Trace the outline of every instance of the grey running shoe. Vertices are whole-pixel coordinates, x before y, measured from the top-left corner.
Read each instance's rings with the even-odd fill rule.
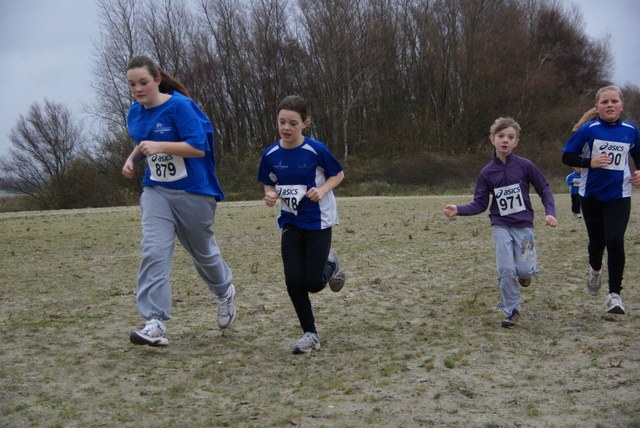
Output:
[[[146,323],[145,327],[138,331],[131,332],[130,336],[130,340],[133,344],[155,346],[167,346],[169,342],[166,335],[166,330],[163,321],[156,319],[149,319]]]
[[[587,281],[586,287],[589,294],[594,296],[598,294],[601,288],[601,280],[603,269],[599,271],[595,271],[591,269],[590,277]]]
[[[345,274],[341,271],[336,253],[333,250],[329,252],[328,261],[336,265],[333,273],[328,282],[331,290],[334,292],[339,292],[343,287],[345,283],[346,278]]]
[[[516,326],[519,322],[520,318],[520,314],[518,310],[514,309],[511,315],[506,317],[505,319],[501,321],[501,326],[506,328],[510,328]]]
[[[523,287],[528,287],[531,283],[531,277],[529,278],[518,278],[518,280],[519,284]]]
[[[606,312],[614,314],[626,314],[625,309],[621,298],[618,294],[614,293],[609,293],[606,302]]]
[[[235,291],[235,287],[231,284],[228,289],[227,297],[217,297],[218,313],[218,318],[217,320],[219,328],[224,329],[230,327],[233,323],[236,316],[236,312],[234,304]]]
[[[300,340],[293,346],[292,351],[293,354],[302,354],[313,349],[317,350],[321,350],[321,346],[317,333],[306,332]]]

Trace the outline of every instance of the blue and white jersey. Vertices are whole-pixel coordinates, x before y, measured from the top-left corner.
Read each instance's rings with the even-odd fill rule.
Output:
[[[278,141],[263,151],[257,180],[265,185],[274,186],[279,194],[281,209],[278,219],[278,223],[281,228],[288,223],[305,230],[319,230],[328,228],[338,224],[338,218],[336,200],[333,191],[328,192],[319,202],[314,202],[305,196],[306,192],[313,187],[317,188],[323,185],[329,177],[339,174],[344,169],[324,144],[310,138],[306,137],[301,145],[292,149],[284,149]]]
[[[593,197],[601,201],[608,201],[631,196],[632,188],[630,181],[631,174],[629,166],[629,154],[640,152],[640,135],[637,128],[634,124],[620,120],[614,123],[605,122],[598,118],[594,121],[588,122],[578,129],[569,139],[564,147],[563,152],[573,153],[588,159],[605,152],[613,161],[605,168],[583,168],[582,170],[579,194],[584,197]]]
[[[161,105],[146,109],[137,101],[130,107],[127,119],[129,135],[137,145],[146,140],[153,141],[186,142],[193,147],[206,153],[202,158],[185,158],[173,155],[160,153],[147,158],[147,166],[142,186],[160,186],[176,190],[181,190],[191,193],[213,196],[219,201],[225,199],[215,172],[215,160],[213,142],[213,128],[207,117],[191,99],[175,91],[169,91],[171,97]]]

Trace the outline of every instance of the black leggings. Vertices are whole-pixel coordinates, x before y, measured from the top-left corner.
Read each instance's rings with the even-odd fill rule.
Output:
[[[575,193],[577,194],[571,194],[571,207],[572,213],[576,214],[580,214],[581,198],[580,194]]]
[[[295,309],[300,322],[300,325],[304,332],[317,333],[309,293],[315,293],[322,290],[333,272],[333,267],[326,263],[331,246],[332,228],[310,231],[304,230],[286,223],[282,229],[281,248],[287,290]]]
[[[591,197],[583,197],[581,201],[582,211],[586,226],[589,239],[588,248],[590,266],[595,270],[601,269],[603,256],[606,247],[608,255],[609,292],[619,294],[622,289],[622,282],[625,263],[624,236],[630,215],[630,197],[621,198],[606,202],[600,201]]]

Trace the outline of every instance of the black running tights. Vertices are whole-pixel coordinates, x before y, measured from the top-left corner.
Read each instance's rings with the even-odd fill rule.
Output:
[[[287,224],[282,229],[281,248],[287,290],[299,319],[300,325],[304,332],[317,333],[309,293],[315,293],[321,291],[325,286],[334,269],[326,263],[331,246],[332,228],[309,231]]]
[[[588,245],[589,263],[594,270],[599,270],[602,266],[603,253],[606,247],[608,258],[607,264],[609,277],[609,292],[619,294],[622,288],[622,282],[625,263],[624,236],[630,216],[630,198],[621,198],[606,202],[600,201],[591,197],[581,197],[582,214],[586,225],[589,241]]]

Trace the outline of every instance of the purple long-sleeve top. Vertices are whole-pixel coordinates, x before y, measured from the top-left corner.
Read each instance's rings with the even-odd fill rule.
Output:
[[[556,216],[555,202],[551,187],[541,172],[532,162],[525,158],[510,154],[504,163],[496,157],[482,169],[478,178],[474,194],[474,201],[466,205],[457,206],[458,215],[467,216],[479,214],[485,211],[489,204],[489,196],[492,195],[489,217],[492,225],[499,225],[518,228],[533,227],[534,212],[531,203],[529,192],[530,185],[532,185],[541,199],[546,215]],[[514,201],[517,207],[520,203],[520,211],[508,213],[509,209],[513,210]],[[505,214],[501,216],[501,210],[500,203]],[[509,196],[504,196],[507,192]]]

